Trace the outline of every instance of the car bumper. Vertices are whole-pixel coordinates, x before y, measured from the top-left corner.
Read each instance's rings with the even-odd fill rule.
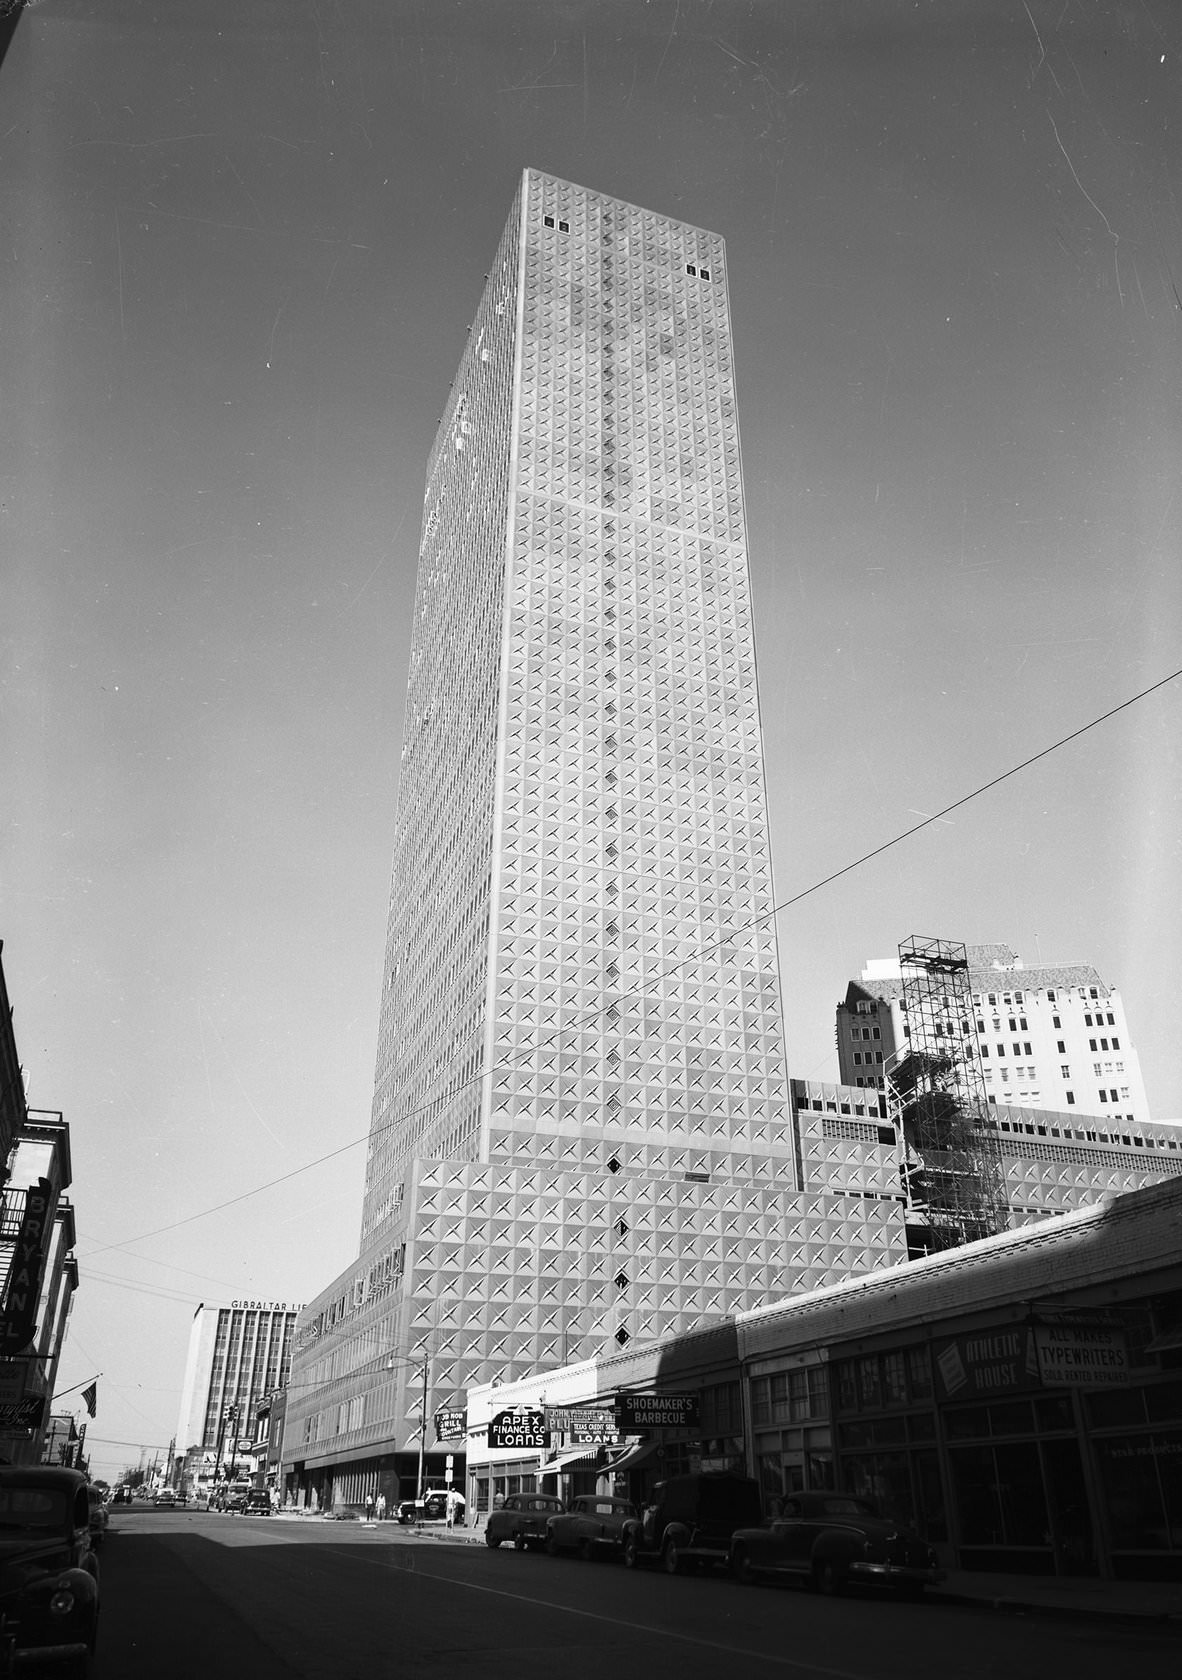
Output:
[[[88,1653],[89,1647],[83,1640],[19,1649],[13,1654],[13,1668],[16,1673],[43,1668],[52,1669],[67,1661],[80,1659]]]
[[[849,1565],[850,1576],[854,1579],[863,1579],[889,1585],[897,1584],[936,1585],[945,1580],[944,1571],[934,1567],[908,1566],[882,1562],[855,1560]]]

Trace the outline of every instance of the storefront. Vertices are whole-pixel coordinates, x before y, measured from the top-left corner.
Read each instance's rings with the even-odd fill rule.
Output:
[[[1182,1580],[1182,1185],[1172,1181],[1069,1216],[740,1317],[738,1322],[750,1417],[750,1465],[763,1487],[766,1509],[795,1489],[836,1487],[867,1498],[936,1545],[946,1566],[976,1571]]]

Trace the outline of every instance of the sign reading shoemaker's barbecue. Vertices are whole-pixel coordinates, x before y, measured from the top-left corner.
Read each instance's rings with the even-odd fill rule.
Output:
[[[495,1415],[488,1425],[488,1448],[512,1448],[541,1449],[549,1446],[549,1438],[544,1411],[537,1409],[522,1408],[518,1410],[506,1410]]]
[[[621,1433],[628,1434],[655,1428],[672,1427],[698,1427],[700,1422],[698,1395],[683,1395],[629,1393],[617,1395],[616,1406]]]

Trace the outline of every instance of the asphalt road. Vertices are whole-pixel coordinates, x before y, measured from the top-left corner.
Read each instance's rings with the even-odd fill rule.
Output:
[[[774,1680],[1040,1680],[1065,1671],[1075,1680],[1110,1680],[1115,1666],[1135,1663],[1138,1680],[1177,1680],[1182,1644],[1175,1635],[1142,1626],[1007,1616],[967,1607],[852,1597],[831,1601],[788,1586],[746,1588],[726,1578],[682,1578],[420,1537],[396,1526],[131,1510],[117,1513],[102,1555],[103,1608],[94,1680],[520,1680],[624,1680],[630,1677]]]

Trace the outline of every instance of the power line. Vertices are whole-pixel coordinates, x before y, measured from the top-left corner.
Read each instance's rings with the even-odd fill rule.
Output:
[[[660,972],[663,979],[729,945],[745,933],[768,922],[777,915],[939,821],[1141,701],[1182,676],[1182,666],[1044,748],[792,896],[718,940]],[[234,1206],[304,1174],[434,1108],[442,1099],[436,1097],[372,1132],[368,1132],[299,1167],[218,1204],[118,1244],[107,1244],[80,1257],[84,1259],[170,1232]],[[474,1074],[446,1094],[451,1097],[492,1073],[510,1066],[524,1055],[534,1053],[547,1043],[597,1019],[609,1005],[605,1004],[565,1025],[551,1030],[512,1056]],[[619,995],[618,1001],[643,997],[648,987],[636,987]]]

